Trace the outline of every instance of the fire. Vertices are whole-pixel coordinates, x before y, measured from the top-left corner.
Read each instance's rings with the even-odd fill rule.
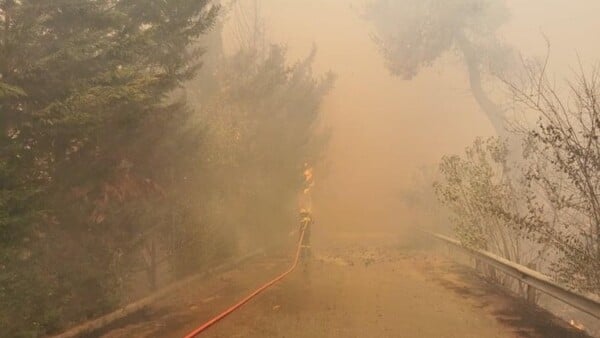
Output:
[[[312,211],[312,202],[311,191],[315,184],[314,179],[314,171],[311,165],[305,162],[303,171],[304,181],[302,192],[299,198],[299,210]]]
[[[305,187],[303,191],[304,194],[307,195],[309,194],[313,186],[314,186],[313,169],[308,163],[305,163],[304,167],[305,167],[303,174],[305,179],[304,184],[305,182]]]

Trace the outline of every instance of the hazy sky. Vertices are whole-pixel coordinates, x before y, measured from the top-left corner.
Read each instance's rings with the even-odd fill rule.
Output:
[[[327,153],[326,170],[316,171],[315,213],[322,227],[334,229],[387,226],[405,223],[410,219],[399,198],[403,187],[409,186],[412,174],[420,165],[433,165],[442,155],[459,152],[477,136],[492,136],[493,129],[470,94],[465,70],[459,59],[450,55],[408,82],[391,76],[385,68],[383,60],[371,38],[372,28],[360,15],[362,0],[260,0],[269,40],[287,45],[291,59],[301,58],[309,52],[313,42],[318,46],[316,72],[334,71],[338,76],[336,86],[324,103],[325,122],[332,130],[332,141]],[[600,0],[510,0],[511,20],[499,34],[525,56],[543,56],[546,48],[542,33],[552,42],[552,72],[556,72],[559,78],[569,75],[570,69],[576,65],[578,53],[584,63],[591,64],[600,58],[600,45],[596,43],[600,25],[597,15],[600,11]]]

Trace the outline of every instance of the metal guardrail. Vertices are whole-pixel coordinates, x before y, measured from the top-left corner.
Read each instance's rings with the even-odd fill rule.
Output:
[[[569,305],[593,316],[600,319],[600,302],[581,294],[568,289],[558,284],[545,275],[524,266],[517,264],[497,255],[481,250],[472,249],[464,246],[458,241],[452,238],[443,235],[430,232],[425,232],[435,238],[449,244],[462,250],[471,256],[493,267],[522,282],[528,286],[527,294],[530,295],[536,293],[531,288],[540,291]]]

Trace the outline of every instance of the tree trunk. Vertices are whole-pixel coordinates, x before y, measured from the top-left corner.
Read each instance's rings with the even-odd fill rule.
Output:
[[[471,43],[464,35],[459,34],[456,39],[459,48],[463,54],[469,75],[470,89],[476,101],[488,118],[496,132],[496,134],[502,138],[509,137],[505,126],[504,115],[500,107],[493,102],[488,96],[483,88],[481,76],[480,62],[476,52]]]

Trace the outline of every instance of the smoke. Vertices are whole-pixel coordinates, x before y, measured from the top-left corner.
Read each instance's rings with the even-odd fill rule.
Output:
[[[385,66],[385,62],[372,38],[374,26],[362,18],[365,1],[330,1],[314,0],[300,1],[263,0],[262,5],[268,35],[272,40],[285,42],[291,59],[305,54],[315,43],[318,49],[314,67],[317,72],[334,71],[338,77],[335,88],[325,99],[323,105],[324,125],[331,130],[331,140],[323,161],[315,164],[315,174],[320,180],[315,188],[313,206],[319,228],[331,231],[397,229],[409,226],[414,220],[414,216],[402,197],[408,191],[414,190],[416,176],[422,167],[434,167],[444,154],[460,153],[477,136],[485,137],[495,135],[494,129],[475,101],[469,89],[468,75],[463,64],[455,53],[449,52],[409,81],[391,75]],[[600,47],[586,42],[583,36],[600,28],[592,13],[600,6],[597,2],[589,0],[575,6],[564,1],[525,1],[514,0],[506,2],[510,16],[498,33],[500,38],[525,57],[542,57],[546,48],[542,33],[550,38],[555,68],[551,71],[558,73],[575,63],[577,52],[589,59],[600,54]]]

